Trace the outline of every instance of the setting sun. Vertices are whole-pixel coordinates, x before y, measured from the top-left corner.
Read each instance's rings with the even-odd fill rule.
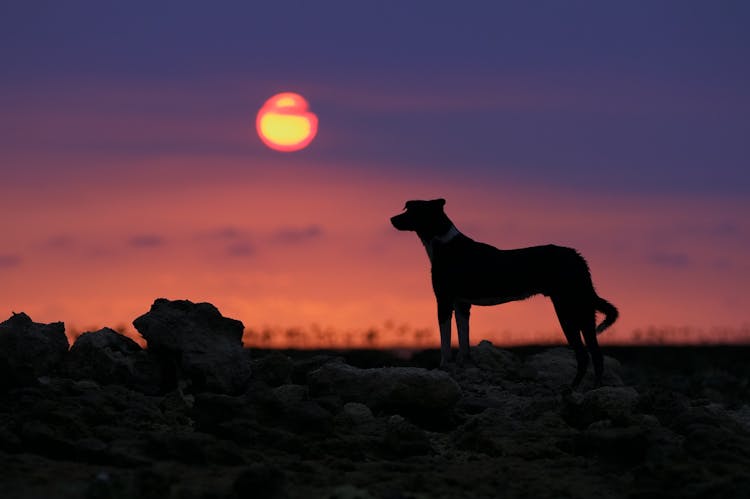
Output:
[[[268,147],[278,151],[289,152],[300,150],[308,146],[317,134],[318,119],[316,115],[309,111],[309,106],[306,100],[298,94],[289,92],[277,94],[267,100],[258,113],[256,121],[256,126],[259,137]]]

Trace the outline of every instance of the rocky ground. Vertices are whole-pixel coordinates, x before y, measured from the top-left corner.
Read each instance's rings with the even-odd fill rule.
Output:
[[[69,348],[62,323],[39,324],[18,313],[0,325],[0,485],[3,498],[385,498],[597,497],[602,498],[750,498],[750,369],[746,365],[748,348],[609,348],[604,388],[593,389],[590,377],[576,393],[565,388],[575,375],[575,358],[566,347],[502,350],[485,341],[472,348],[476,366],[438,371],[436,350],[397,356],[387,352],[281,352],[242,350],[242,323],[223,317],[212,305],[160,300],[133,323],[150,344],[147,351],[108,328],[83,335]]]

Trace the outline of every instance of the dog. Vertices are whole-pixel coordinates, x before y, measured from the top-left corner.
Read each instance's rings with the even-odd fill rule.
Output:
[[[596,294],[588,265],[580,254],[572,248],[550,245],[504,250],[471,239],[460,232],[444,212],[445,199],[406,201],[404,212],[390,218],[392,225],[399,231],[415,231],[426,250],[431,263],[432,286],[437,300],[437,311],[441,343],[441,368],[452,362],[451,341],[451,319],[455,310],[459,347],[458,365],[470,362],[469,323],[471,305],[494,305],[527,298],[538,293],[550,297],[567,342],[576,353],[577,371],[571,387],[576,388],[583,378],[588,367],[590,353],[594,368],[596,385],[600,387],[603,371],[603,357],[596,336],[613,324],[619,315],[617,308]],[[596,326],[596,311],[605,314],[604,321]]]

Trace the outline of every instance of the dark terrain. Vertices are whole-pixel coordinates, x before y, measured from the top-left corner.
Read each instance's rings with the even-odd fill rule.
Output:
[[[5,498],[390,498],[652,498],[750,498],[750,347],[605,347],[605,387],[593,389],[591,372],[576,393],[566,388],[576,372],[574,354],[565,347],[500,349],[485,341],[471,349],[477,366],[438,371],[438,350],[406,354],[377,351],[262,351],[241,349],[242,323],[223,317],[212,305],[160,300],[133,323],[149,344],[148,351],[108,328],[80,336],[69,350],[62,323],[37,324],[24,314],[15,314],[0,326],[0,495]]]

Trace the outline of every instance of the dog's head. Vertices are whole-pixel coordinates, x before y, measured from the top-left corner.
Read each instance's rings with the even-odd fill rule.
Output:
[[[452,224],[444,212],[443,208],[445,204],[445,199],[436,199],[434,200],[411,200],[406,202],[403,213],[396,215],[391,218],[392,225],[397,229],[403,231],[415,231],[423,239],[429,239],[443,234],[451,228]]]

